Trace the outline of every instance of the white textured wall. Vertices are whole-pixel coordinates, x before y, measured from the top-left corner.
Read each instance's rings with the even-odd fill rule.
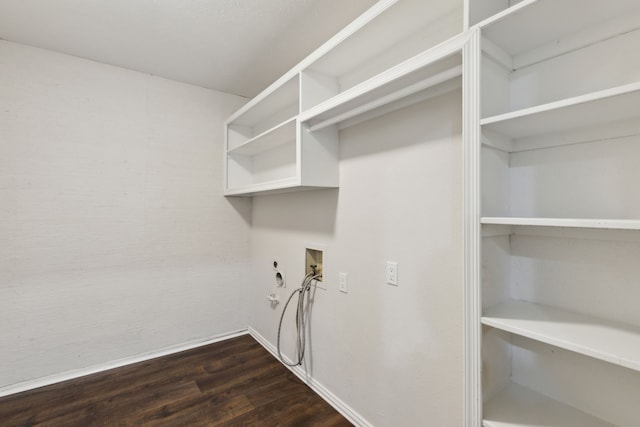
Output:
[[[250,200],[227,200],[221,196],[222,121],[244,101],[238,97],[0,40],[0,387],[119,359],[244,328],[247,315],[241,300],[247,288],[244,273],[249,254]]]
[[[318,244],[327,246],[325,275],[329,289],[315,292],[306,367],[314,378],[377,427],[414,426],[458,427],[462,425],[463,266],[461,114],[461,93],[457,91],[345,130],[341,134],[340,189],[255,197],[253,203],[251,248],[253,268],[250,326],[275,345],[278,320],[283,304],[272,310],[266,299],[268,293],[275,292],[285,299],[303,277],[305,244]],[[399,287],[385,284],[385,263],[388,259],[399,263]],[[275,288],[271,264],[275,256],[289,281],[286,289]],[[288,316],[284,334],[286,354],[291,355],[293,317]],[[338,272],[348,272],[349,292],[345,295],[337,290]]]

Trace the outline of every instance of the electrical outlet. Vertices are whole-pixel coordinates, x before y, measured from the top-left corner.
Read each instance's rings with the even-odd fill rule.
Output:
[[[386,280],[387,284],[391,285],[398,286],[398,266],[397,262],[394,262],[388,261],[386,265]]]
[[[347,273],[339,273],[339,290],[344,293],[346,293],[348,292],[347,283]]]

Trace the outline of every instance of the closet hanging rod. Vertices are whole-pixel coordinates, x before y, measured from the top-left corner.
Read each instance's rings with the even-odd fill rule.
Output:
[[[462,75],[462,66],[458,65],[439,73],[390,93],[367,103],[358,106],[350,110],[314,124],[308,127],[308,131],[316,131],[359,115],[414,94],[421,91],[438,85]],[[313,122],[313,118],[309,118],[306,122]],[[319,116],[324,114],[320,112]]]

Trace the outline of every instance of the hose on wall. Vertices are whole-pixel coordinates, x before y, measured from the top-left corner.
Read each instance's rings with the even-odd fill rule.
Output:
[[[293,367],[301,365],[304,358],[305,349],[306,331],[304,305],[304,296],[311,288],[313,281],[320,278],[322,274],[318,274],[315,269],[309,273],[304,277],[301,287],[293,291],[287,300],[283,308],[278,327],[277,338],[277,351],[281,362],[288,366]],[[298,301],[296,313],[296,351],[297,355],[296,360],[291,363],[284,358],[281,352],[281,331],[284,318],[288,305],[296,294],[298,295]]]

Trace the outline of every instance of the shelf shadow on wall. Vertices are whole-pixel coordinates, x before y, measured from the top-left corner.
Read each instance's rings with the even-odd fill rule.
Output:
[[[332,235],[335,229],[339,190],[335,189],[319,189],[292,193],[276,194],[253,197],[253,211],[252,226],[258,228],[297,231],[308,233],[316,233]]]
[[[242,219],[247,225],[251,225],[252,207],[252,202],[251,198],[245,197],[223,197],[226,201],[235,211]]]
[[[450,139],[454,137],[460,138],[462,130],[461,93],[460,89],[449,92],[366,121],[341,130],[340,160],[348,160],[405,148],[421,144]],[[449,102],[448,97],[458,98],[460,102]]]

